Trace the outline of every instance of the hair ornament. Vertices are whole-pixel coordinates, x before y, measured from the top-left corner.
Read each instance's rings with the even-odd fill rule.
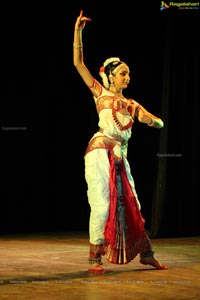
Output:
[[[105,69],[104,65],[103,67],[102,65],[100,68],[100,73],[104,73]]]
[[[104,71],[104,66],[100,68],[100,70],[99,74],[102,79],[103,85],[106,89],[109,89],[109,83],[108,78],[105,72]]]
[[[109,89],[110,84],[108,78],[108,77],[105,72],[105,68],[110,64],[112,63],[114,64],[120,62],[120,58],[116,57],[113,57],[106,59],[102,66],[100,68],[99,74],[102,79],[103,85],[106,89]]]
[[[107,59],[106,59],[104,63],[103,64],[104,68],[105,67],[111,63],[116,62],[120,62],[120,58],[116,57],[112,57]]]

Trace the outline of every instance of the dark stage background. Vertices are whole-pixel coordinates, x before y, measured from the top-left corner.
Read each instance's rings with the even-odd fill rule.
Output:
[[[92,22],[88,23],[83,35],[85,62],[97,79],[99,68],[107,57],[118,56],[131,67],[131,84],[124,94],[134,99],[155,115],[161,116],[166,125],[161,131],[135,122],[130,142],[128,155],[147,228],[153,237],[171,237],[200,235],[200,222],[198,206],[197,185],[198,155],[197,144],[199,134],[199,10],[188,10],[168,9],[161,11],[159,1],[147,4],[141,3],[136,4],[124,2],[117,6],[116,1],[74,1],[67,7],[62,1],[51,4],[43,4],[36,2],[5,4],[1,11],[1,84],[0,117],[1,127],[0,133],[1,143],[1,205],[0,234],[55,231],[88,230],[89,208],[87,201],[87,189],[84,177],[84,153],[88,141],[97,129],[97,115],[91,95],[74,68],[72,57],[73,31],[76,18],[82,8],[85,15],[92,18]]]

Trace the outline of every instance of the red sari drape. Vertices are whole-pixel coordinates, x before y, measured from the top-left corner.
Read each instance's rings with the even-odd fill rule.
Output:
[[[140,211],[135,197],[128,180],[125,167],[123,160],[116,163],[111,153],[109,153],[110,167],[110,206],[108,219],[106,223],[104,235],[105,239],[106,251],[107,260],[112,263],[121,264],[125,264],[133,260],[136,255],[142,252],[144,248],[148,247],[149,241],[144,228],[145,221]]]

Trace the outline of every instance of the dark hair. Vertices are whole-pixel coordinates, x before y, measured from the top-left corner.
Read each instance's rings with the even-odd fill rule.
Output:
[[[121,64],[123,63],[120,61],[115,61],[113,62],[112,62],[105,67],[105,71],[104,71],[108,78],[110,74],[114,74],[111,72],[113,72],[115,68]]]

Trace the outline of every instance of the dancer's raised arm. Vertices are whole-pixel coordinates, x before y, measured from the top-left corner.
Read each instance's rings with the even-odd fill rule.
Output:
[[[91,19],[87,17],[83,16],[83,11],[81,10],[80,14],[76,20],[74,31],[74,35],[73,52],[73,61],[74,65],[87,86],[91,86],[93,82],[93,77],[88,69],[84,63],[83,49],[82,34],[82,30],[83,30],[85,26],[87,21],[91,21]]]

